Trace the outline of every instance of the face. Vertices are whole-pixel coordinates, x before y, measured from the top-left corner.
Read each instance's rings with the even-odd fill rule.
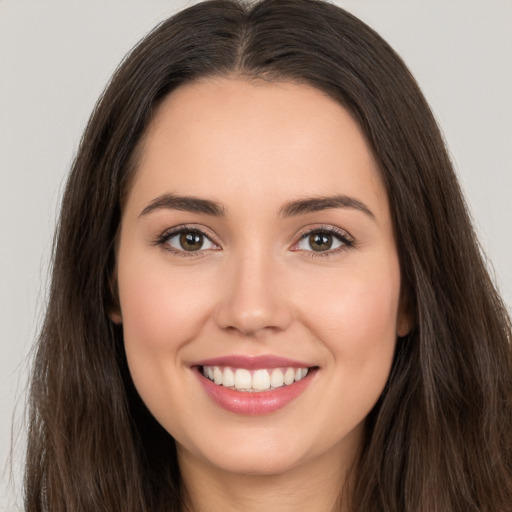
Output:
[[[389,375],[397,335],[405,334],[406,320],[400,309],[400,274],[387,197],[377,167],[358,126],[344,108],[315,89],[302,85],[214,79],[184,86],[171,94],[160,106],[144,137],[139,165],[123,212],[117,267],[120,307],[111,318],[123,325],[126,354],[135,386],[151,413],[176,440],[180,462],[207,464],[223,471],[252,474],[277,474],[323,460],[340,460],[353,454],[361,437],[363,421],[379,397]]]

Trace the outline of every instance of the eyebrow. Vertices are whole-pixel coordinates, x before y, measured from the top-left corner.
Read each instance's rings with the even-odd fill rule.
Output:
[[[306,198],[289,202],[282,207],[279,212],[281,216],[286,217],[297,216],[328,209],[343,208],[349,208],[359,210],[375,220],[374,214],[364,203],[357,199],[344,195],[335,195],[333,196],[326,196]],[[221,204],[214,201],[190,196],[182,196],[168,193],[160,196],[151,201],[141,212],[140,216],[146,215],[154,211],[164,209],[171,209],[196,213],[201,213],[213,216],[220,217],[225,216],[225,209]]]
[[[280,214],[284,217],[296,216],[328,209],[343,208],[355,209],[360,211],[367,215],[375,221],[375,217],[372,212],[364,203],[357,199],[344,195],[334,195],[332,196],[312,197],[293,201],[288,203],[280,209]]]
[[[141,212],[140,216],[146,215],[154,211],[164,209],[171,209],[196,213],[201,213],[218,217],[225,216],[225,211],[222,205],[212,200],[203,199],[192,196],[181,196],[168,193],[160,196],[151,201]]]

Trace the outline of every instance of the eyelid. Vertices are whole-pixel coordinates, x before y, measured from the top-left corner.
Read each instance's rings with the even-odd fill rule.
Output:
[[[203,226],[192,224],[182,224],[167,229],[160,234],[153,243],[153,245],[158,245],[171,252],[180,256],[191,257],[195,257],[200,256],[209,251],[222,249],[217,236],[208,229]],[[308,257],[316,257],[332,255],[354,247],[356,242],[352,236],[345,230],[336,226],[330,225],[321,224],[307,226],[299,230],[295,237],[295,241],[290,249],[291,251],[307,253]],[[165,243],[172,237],[188,231],[195,231],[200,233],[213,244],[218,247],[214,249],[201,249],[197,251],[191,251],[179,250]],[[298,246],[301,241],[307,237],[316,233],[326,233],[335,237],[340,241],[342,246],[324,251],[310,251],[299,248]]]
[[[345,230],[336,226],[323,224],[319,225],[308,226],[301,229],[296,236],[296,240],[290,249],[295,252],[304,252],[310,257],[316,257],[332,255],[354,247],[356,243],[354,238]],[[317,233],[326,233],[335,237],[343,244],[340,247],[324,251],[309,251],[298,248],[299,243],[305,238]]]
[[[158,245],[171,252],[180,256],[191,257],[199,256],[208,251],[221,249],[221,245],[218,241],[218,237],[205,227],[193,224],[181,224],[183,225],[174,226],[167,229],[159,235],[153,243],[153,245]],[[184,232],[192,232],[194,231],[200,233],[213,244],[218,247],[214,249],[201,249],[197,251],[188,251],[176,249],[167,243],[169,239]]]

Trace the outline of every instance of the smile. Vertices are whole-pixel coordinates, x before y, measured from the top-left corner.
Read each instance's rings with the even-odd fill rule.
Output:
[[[319,366],[311,366],[307,363],[270,355],[252,357],[232,355],[194,362],[191,366],[203,389],[212,402],[223,409],[235,414],[249,416],[270,414],[282,409],[300,397],[316,379],[319,370]]]
[[[288,367],[250,370],[245,368],[237,368],[217,366],[202,366],[202,375],[217,385],[234,390],[245,392],[259,392],[277,389],[286,386],[290,385],[301,380],[308,375],[309,369],[305,367],[301,368]]]

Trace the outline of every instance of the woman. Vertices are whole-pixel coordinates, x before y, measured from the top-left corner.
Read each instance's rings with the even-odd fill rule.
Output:
[[[160,25],[140,43],[118,69],[89,122],[65,192],[55,254],[51,294],[36,361],[32,385],[32,412],[26,478],[26,510],[240,510],[433,511],[510,511],[512,507],[512,415],[510,321],[484,267],[460,191],[438,129],[420,91],[402,62],[382,39],[354,17],[329,4],[308,0],[264,1],[251,7],[235,2],[216,0],[193,6]]]

